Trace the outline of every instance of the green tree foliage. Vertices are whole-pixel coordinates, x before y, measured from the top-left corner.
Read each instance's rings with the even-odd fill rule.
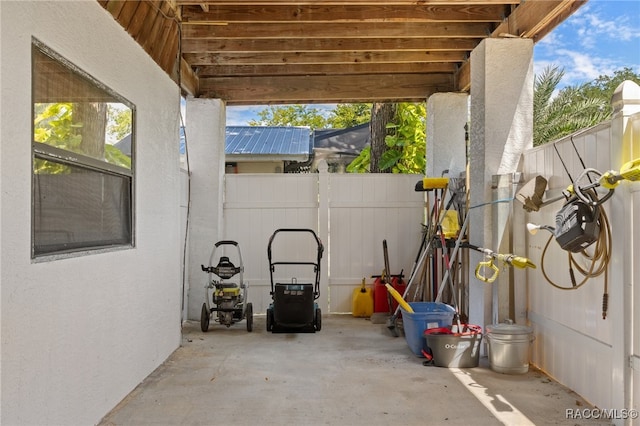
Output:
[[[398,103],[395,115],[392,121],[386,124],[388,133],[385,139],[386,149],[381,155],[379,167],[381,171],[390,171],[394,173],[412,173],[423,174],[425,170],[426,148],[426,103]],[[347,167],[347,171],[354,173],[365,173],[370,171],[371,157],[370,147],[366,147],[356,159]]]
[[[116,141],[119,141],[132,132],[132,110],[128,108],[117,108],[110,104],[109,104],[107,108],[109,120],[107,127],[107,134]]]
[[[626,80],[630,80],[640,85],[640,75],[634,73],[631,68],[626,67],[622,69],[615,71],[612,76],[602,75],[581,87],[581,91],[584,97],[589,98],[598,98],[603,100],[606,104],[605,112],[606,112],[609,119],[612,112],[611,99],[617,87]]]
[[[302,126],[309,127],[313,130],[317,129],[332,128],[338,129],[351,127],[369,122],[371,114],[371,103],[353,103],[351,104],[337,104],[335,108],[327,113],[317,108],[313,108],[306,105],[292,105],[270,106],[258,112],[259,120],[250,120],[249,126]]]
[[[297,104],[298,105],[270,106],[258,112],[259,120],[251,120],[249,123],[250,126],[307,126],[314,130],[328,127],[328,120],[319,109]]]
[[[545,68],[542,73],[535,78],[534,89],[534,130],[533,143],[535,147],[557,139],[582,129],[596,125],[611,118],[611,96],[620,83],[626,80],[631,80],[640,84],[640,77],[627,68],[615,72],[613,76],[601,76],[591,82],[576,86],[569,86],[557,91],[557,87],[565,71],[555,66]]]
[[[52,146],[68,151],[86,155],[82,148],[83,134],[83,123],[75,120],[74,115],[75,103],[51,103],[49,104],[35,104],[34,141]],[[104,160],[109,163],[131,169],[131,159],[114,146],[105,143],[104,150]],[[69,173],[69,168],[62,164],[51,161],[36,159],[34,166],[34,173]]]
[[[351,104],[337,104],[333,111],[331,111],[328,121],[329,127],[339,129],[352,127],[369,122],[371,118],[371,113],[372,103],[353,103]]]
[[[51,104],[38,104],[36,110],[36,114],[34,122],[34,139],[36,142],[45,143],[52,146],[74,152],[79,152],[82,139],[82,137],[78,130],[80,126],[73,123],[73,104],[69,103],[55,103]]]

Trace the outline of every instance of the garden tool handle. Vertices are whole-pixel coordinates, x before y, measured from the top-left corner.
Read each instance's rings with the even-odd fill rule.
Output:
[[[605,172],[601,177],[599,183],[604,187],[608,189],[614,189],[619,183],[619,181],[624,180],[636,181],[640,179],[640,158],[624,163],[619,172],[611,171]]]
[[[475,274],[476,278],[486,283],[491,283],[496,280],[499,273],[499,268],[494,264],[492,256],[488,260],[479,262],[475,270]],[[490,268],[489,269],[493,270],[493,276],[487,277],[481,274],[481,270],[486,268]]]
[[[386,283],[385,286],[387,289],[389,293],[398,302],[399,306],[400,306],[410,313],[414,313],[414,311],[410,305],[405,301],[400,293],[396,290],[388,283]]]
[[[511,254],[498,254],[498,259],[503,261],[512,266],[517,267],[523,269],[527,267],[534,269],[536,269],[536,265],[529,259],[525,257],[518,256]]]

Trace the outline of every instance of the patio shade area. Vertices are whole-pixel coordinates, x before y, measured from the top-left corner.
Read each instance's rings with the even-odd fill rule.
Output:
[[[483,0],[458,1],[360,0],[329,0],[307,1],[273,0],[210,1],[188,0],[126,2],[107,0],[99,2],[186,93],[196,97],[221,99],[229,105],[296,103],[329,103],[404,101],[421,101],[438,92],[468,91],[470,86],[470,53],[484,38],[529,38],[537,42],[584,4],[584,0],[555,1]]]

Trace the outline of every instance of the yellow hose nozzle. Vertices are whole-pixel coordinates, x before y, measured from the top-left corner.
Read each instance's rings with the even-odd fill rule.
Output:
[[[513,266],[524,269],[524,268],[529,267],[533,269],[536,269],[536,265],[529,259],[524,257],[514,256],[513,256],[509,263]]]
[[[523,269],[529,267],[535,269],[536,265],[529,259],[525,257],[516,256],[512,254],[503,255],[505,254],[498,254],[498,259],[503,261],[512,266],[517,267]]]

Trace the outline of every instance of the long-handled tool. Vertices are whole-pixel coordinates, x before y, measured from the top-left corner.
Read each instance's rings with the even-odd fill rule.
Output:
[[[449,284],[452,300],[453,298],[454,307],[456,311],[454,316],[454,320],[456,321],[458,326],[458,330],[462,330],[461,323],[460,324],[459,306],[454,285],[451,270],[452,272],[452,266],[448,255],[446,246],[446,242],[443,231],[441,226],[439,226],[439,233],[444,264],[446,270],[445,274],[448,279],[446,282]],[[444,288],[445,284],[444,279],[441,288]]]
[[[389,294],[398,302],[399,306],[400,306],[408,312],[410,313],[414,313],[413,308],[407,303],[399,292],[394,289],[391,285],[387,283],[385,286],[387,289]]]
[[[427,228],[423,237],[424,244],[421,244],[421,252],[409,278],[406,288],[402,296],[404,301],[412,287],[420,269],[420,265],[422,265],[431,251],[436,228],[441,225],[441,221],[444,220],[445,214],[438,220],[438,212],[443,209],[445,196],[443,196],[439,206],[436,200]],[[424,178],[416,184],[415,191],[430,191],[438,189],[443,189],[443,195],[448,184],[448,178]],[[397,320],[400,313],[400,307],[399,305],[388,319],[387,323],[387,327],[395,338],[398,336],[396,325]],[[449,202],[446,208],[448,209],[453,201],[453,197]]]
[[[388,253],[388,248],[386,238],[383,242],[383,250],[384,264],[385,268],[384,273],[382,279],[383,284],[388,285],[392,284],[391,272],[390,271]],[[389,312],[392,312],[393,310],[392,298],[390,294],[387,293],[387,296],[389,308]]]

